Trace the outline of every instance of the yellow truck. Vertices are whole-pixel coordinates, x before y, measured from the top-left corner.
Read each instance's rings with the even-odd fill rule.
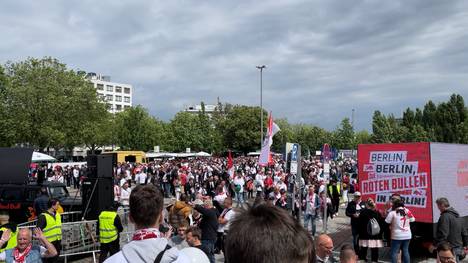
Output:
[[[110,152],[104,152],[101,154],[105,154],[114,155],[114,160],[116,160],[118,164],[119,163],[131,162],[134,163],[146,163],[146,157],[145,152],[141,151],[114,151]]]

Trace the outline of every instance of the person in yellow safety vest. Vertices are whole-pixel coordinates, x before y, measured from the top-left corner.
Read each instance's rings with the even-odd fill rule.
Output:
[[[17,237],[16,239],[17,231],[17,227],[16,225],[9,222],[9,214],[7,210],[1,210],[0,213],[0,237],[6,230],[10,230],[11,232],[10,236],[7,242],[4,243],[0,248],[0,253],[8,249],[16,247],[17,243]]]
[[[338,183],[336,179],[331,179],[330,185],[329,183],[328,186],[328,195],[330,198],[332,203],[333,213],[335,213],[331,215],[336,216],[338,215],[341,193],[341,188],[340,183]]]
[[[58,213],[58,209],[60,208],[60,204],[58,200],[53,198],[48,201],[48,209],[39,215],[37,222],[37,227],[41,229],[44,235],[49,242],[53,244],[57,251],[57,255],[55,257],[44,259],[44,262],[57,262],[60,254],[61,249],[62,229],[62,225],[60,213]]]
[[[106,209],[101,212],[98,218],[98,227],[96,231],[99,236],[99,238],[101,249],[100,253],[99,262],[104,262],[108,255],[111,256],[118,252],[120,249],[120,238],[119,233],[123,231],[123,227],[119,216],[116,212],[119,203],[115,203]]]

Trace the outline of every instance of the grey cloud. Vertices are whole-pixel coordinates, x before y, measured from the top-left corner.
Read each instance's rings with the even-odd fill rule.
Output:
[[[272,0],[268,1],[129,1],[83,1],[79,2],[47,1],[36,2],[8,1],[2,5],[0,30],[7,36],[0,44],[0,61],[24,59],[28,56],[42,57],[48,55],[57,57],[71,67],[111,75],[114,81],[134,84],[136,90],[134,102],[147,107],[152,114],[167,120],[186,105],[201,102],[214,103],[219,96],[222,101],[238,104],[255,105],[259,103],[259,74],[254,65],[265,64],[269,67],[264,72],[264,107],[278,117],[286,117],[292,122],[312,123],[330,129],[335,128],[343,117],[350,117],[352,108],[356,109],[356,128],[369,130],[373,111],[377,109],[398,115],[407,107],[421,107],[429,98],[436,101],[447,100],[450,93],[456,92],[468,98],[467,90],[464,86],[468,79],[466,73],[468,66],[468,16],[466,12],[468,4],[463,1],[312,1],[298,0],[284,1]]]

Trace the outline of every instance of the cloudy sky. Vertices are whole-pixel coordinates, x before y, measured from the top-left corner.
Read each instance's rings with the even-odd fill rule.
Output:
[[[0,11],[0,30],[2,37],[0,43],[0,63],[23,60],[29,57],[52,56],[67,64],[71,68],[110,75],[113,81],[133,84],[135,90],[134,103],[143,105],[155,116],[167,121],[186,106],[200,102],[215,103],[218,96],[224,103],[258,105],[260,100],[259,73],[255,66],[265,64],[263,97],[265,109],[273,112],[274,117],[288,118],[289,122],[315,124],[331,130],[345,117],[350,117],[354,108],[356,129],[370,129],[372,113],[376,109],[399,116],[406,107],[420,107],[429,99],[438,102],[447,100],[452,92],[468,97],[468,2],[428,0],[414,1],[314,1],[310,0],[216,1],[135,1],[45,1],[2,0]]]

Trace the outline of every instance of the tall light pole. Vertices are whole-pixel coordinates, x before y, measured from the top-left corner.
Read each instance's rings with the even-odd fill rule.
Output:
[[[263,125],[263,112],[262,97],[262,93],[263,85],[262,81],[263,69],[267,68],[266,67],[265,65],[260,65],[262,66],[256,66],[256,68],[260,70],[260,108],[261,112],[260,113],[261,131],[261,138],[260,149],[262,148],[263,144],[263,132],[264,134]]]

